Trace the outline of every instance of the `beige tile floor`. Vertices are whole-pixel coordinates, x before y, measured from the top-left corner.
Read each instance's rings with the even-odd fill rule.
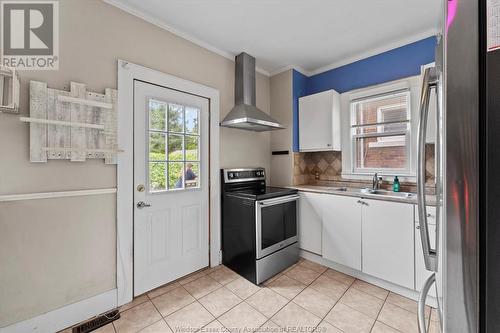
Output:
[[[224,266],[202,270],[136,298],[129,304],[122,306],[120,319],[95,331],[97,333],[131,333],[135,332],[164,333],[187,333],[199,331],[207,333],[219,333],[226,332],[248,333],[256,331],[263,333],[278,333],[283,331],[325,333],[360,333],[364,332],[381,333],[418,333],[417,320],[417,302],[307,260],[302,261],[259,286],[252,284]],[[438,325],[435,310],[427,307],[429,332],[438,333]],[[69,329],[63,333],[70,333]]]

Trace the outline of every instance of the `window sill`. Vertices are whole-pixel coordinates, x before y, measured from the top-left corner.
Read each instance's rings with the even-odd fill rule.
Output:
[[[395,147],[406,146],[405,142],[403,141],[390,141],[384,142],[386,141],[382,141],[378,142],[373,142],[369,143],[369,148],[378,148]]]
[[[405,173],[396,173],[398,172],[391,173],[377,172],[378,176],[382,177],[383,181],[392,181],[396,175],[401,182],[409,182],[416,183],[416,175]],[[375,172],[371,173],[346,173],[342,172],[341,176],[343,179],[352,180],[372,180]]]

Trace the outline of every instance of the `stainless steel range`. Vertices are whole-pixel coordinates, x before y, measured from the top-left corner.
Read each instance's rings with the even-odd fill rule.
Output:
[[[259,284],[297,262],[299,258],[297,220],[297,201],[299,197],[296,190],[292,189],[266,186],[266,174],[264,168],[248,168],[244,169],[222,169],[222,259],[224,264],[255,284]]]

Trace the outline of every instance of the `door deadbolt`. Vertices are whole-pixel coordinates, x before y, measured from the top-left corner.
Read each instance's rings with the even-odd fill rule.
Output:
[[[137,187],[137,191],[140,192],[144,192],[145,190],[145,186],[143,184],[139,184]]]

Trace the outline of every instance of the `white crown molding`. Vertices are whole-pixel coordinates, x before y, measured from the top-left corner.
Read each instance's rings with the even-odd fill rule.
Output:
[[[126,5],[119,0],[102,0],[106,3],[122,10],[145,21],[170,32],[171,33],[188,41],[234,62],[236,55],[222,50],[196,38],[190,35],[177,30],[155,18],[143,12],[131,7]],[[257,66],[256,69],[257,72],[268,77],[271,76],[269,72]]]
[[[430,29],[425,31],[424,31],[388,44],[382,47],[377,48],[352,56],[322,67],[316,69],[309,72],[309,76],[315,75],[352,63],[361,60],[395,49],[418,41],[436,35],[440,32],[436,29]]]

